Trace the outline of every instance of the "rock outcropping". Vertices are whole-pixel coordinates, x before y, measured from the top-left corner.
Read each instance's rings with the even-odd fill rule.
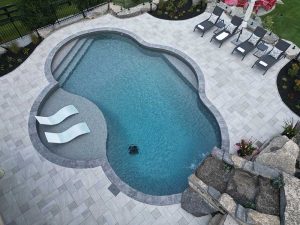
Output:
[[[264,165],[281,170],[289,174],[294,175],[295,171],[295,167],[297,159],[299,152],[299,147],[294,141],[289,139],[285,136],[281,136],[275,138],[268,144],[266,148],[264,148],[256,158],[256,162],[260,163],[260,164]]]
[[[300,184],[299,179],[296,178],[290,175],[284,173],[283,175],[285,186],[284,185],[285,204],[286,204],[284,216],[284,224],[287,225],[299,225],[300,223]]]
[[[218,209],[217,209],[213,207],[205,201],[201,197],[197,192],[190,188],[188,188],[183,192],[181,200],[181,207],[188,212],[197,217],[199,217],[211,214],[218,212]]]

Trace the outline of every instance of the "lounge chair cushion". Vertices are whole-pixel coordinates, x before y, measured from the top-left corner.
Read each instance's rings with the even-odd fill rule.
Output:
[[[254,34],[253,34],[248,41],[249,42],[254,45],[256,45],[260,38],[261,37],[259,37]]]
[[[229,24],[226,29],[230,34],[232,34],[236,27],[235,25],[231,24]]]
[[[199,29],[204,30],[204,27],[200,24],[197,25],[197,26]]]
[[[259,61],[259,65],[260,64],[265,67],[269,66],[268,65],[268,64],[262,61]]]
[[[60,144],[69,142],[77,137],[91,132],[89,128],[85,122],[83,122],[75,125],[74,125],[68,129],[61,133],[55,133],[45,132],[45,134],[46,138],[49,143],[55,143]]]
[[[208,20],[209,21],[213,23],[214,25],[218,19],[218,16],[213,14],[212,14]]]
[[[223,32],[218,35],[216,37],[217,40],[221,41],[226,38],[226,37],[230,34],[226,32]]]
[[[282,52],[282,51],[278,49],[277,49],[275,46],[269,54],[271,56],[275,58],[275,59],[279,59],[278,58]]]
[[[236,49],[242,53],[246,52],[244,51],[246,50],[240,47],[236,47],[238,48]]]

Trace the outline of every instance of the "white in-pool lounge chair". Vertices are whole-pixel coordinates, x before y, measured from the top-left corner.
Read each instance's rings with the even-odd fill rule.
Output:
[[[39,116],[35,116],[35,117],[40,124],[45,125],[56,125],[60,123],[68,117],[70,116],[78,113],[78,111],[75,107],[74,105],[69,105],[62,108],[54,114],[48,117]]]
[[[90,130],[85,122],[81,122],[83,123],[79,123],[71,127],[65,131],[61,133],[55,133],[45,132],[45,134],[46,138],[49,143],[57,143],[62,144],[60,143],[65,143],[69,142],[79,136],[85,134],[90,133]]]

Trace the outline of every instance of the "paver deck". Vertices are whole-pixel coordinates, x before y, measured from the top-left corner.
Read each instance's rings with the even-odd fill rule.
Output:
[[[280,132],[283,121],[292,117],[297,118],[284,104],[281,100],[276,87],[276,77],[279,69],[287,62],[287,58],[277,63],[264,77],[260,69],[250,69],[256,58],[250,54],[243,62],[239,56],[230,54],[233,48],[233,44],[228,42],[219,49],[216,44],[208,42],[213,32],[207,33],[202,39],[199,33],[192,31],[195,24],[207,17],[206,13],[195,18],[183,21],[167,21],[157,19],[147,14],[128,19],[118,19],[110,15],[106,15],[92,20],[85,20],[58,30],[45,39],[29,58],[19,68],[0,79],[0,165],[6,172],[5,177],[0,180],[0,212],[6,225],[18,224],[27,225],[49,224],[68,225],[82,224],[86,225],[99,224],[135,224],[139,225],[154,224],[207,224],[209,217],[195,218],[181,209],[179,204],[164,206],[154,206],[138,202],[121,193],[115,196],[108,188],[111,184],[100,167],[89,169],[73,169],[61,167],[46,160],[34,149],[30,141],[28,131],[28,121],[30,109],[37,96],[48,83],[44,74],[44,64],[49,53],[59,42],[71,35],[83,30],[104,27],[112,27],[124,29],[134,33],[149,43],[159,44],[175,48],[190,56],[201,68],[205,77],[206,91],[207,96],[220,112],[228,125],[231,146],[242,138],[252,138],[262,141]]]

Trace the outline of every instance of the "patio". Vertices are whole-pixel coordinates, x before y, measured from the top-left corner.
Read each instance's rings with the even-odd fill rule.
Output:
[[[220,49],[215,43],[208,43],[213,33],[209,32],[202,38],[198,32],[192,32],[195,24],[207,17],[207,12],[197,17],[183,21],[171,21],[159,20],[147,14],[142,15],[128,19],[118,19],[110,15],[106,15],[95,19],[85,20],[63,28],[59,29],[44,40],[21,66],[9,74],[0,78],[0,110],[1,114],[0,135],[0,156],[1,166],[7,174],[0,181],[0,212],[6,225],[20,224],[25,225],[59,224],[67,224],[71,225],[80,224],[90,225],[95,224],[137,224],[141,225],[152,224],[206,224],[210,217],[196,218],[182,210],[179,204],[166,206],[155,206],[138,202],[115,190],[111,183],[105,175],[101,167],[90,169],[72,169],[61,167],[46,160],[34,149],[30,141],[28,131],[28,120],[31,107],[37,96],[48,84],[44,74],[44,67],[47,56],[56,45],[67,37],[80,31],[96,28],[111,27],[124,29],[134,33],[147,42],[171,47],[183,52],[188,55],[200,66],[205,78],[206,94],[208,98],[220,112],[227,124],[231,147],[242,138],[251,138],[262,142],[278,134],[282,129],[283,121],[293,117],[295,121],[299,118],[289,110],[281,100],[276,87],[276,77],[281,67],[289,61],[285,58],[275,65],[262,77],[263,71],[256,68],[250,69],[256,59],[252,54],[248,56],[242,62],[239,56],[230,54],[234,46],[229,40]]]

